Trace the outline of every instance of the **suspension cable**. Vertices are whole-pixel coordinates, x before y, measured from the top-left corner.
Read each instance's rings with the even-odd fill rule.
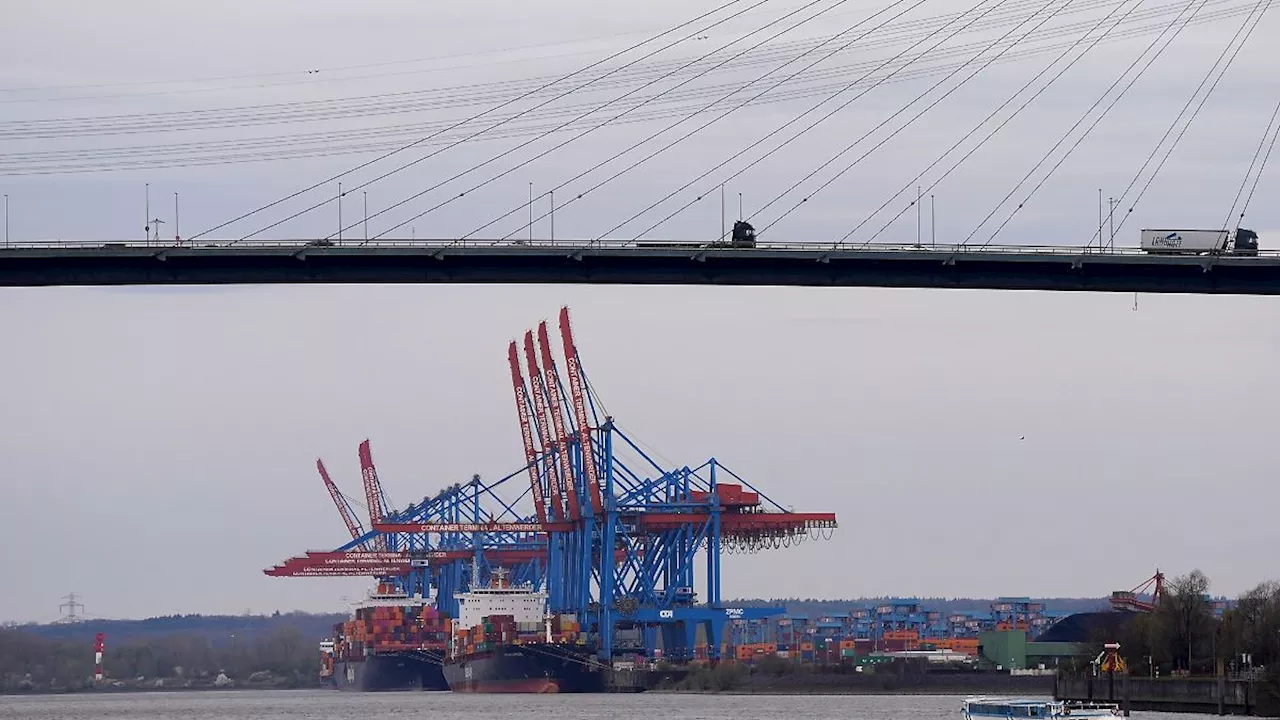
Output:
[[[657,82],[660,78],[632,90],[601,105],[596,105],[586,112],[554,129],[546,131],[521,144],[430,187],[377,212],[368,217],[376,218],[451,181],[476,170],[529,145],[575,122],[583,119],[644,88]],[[545,106],[611,75],[612,71],[603,75],[491,126],[485,128],[425,156],[410,162],[354,187],[350,192],[369,186],[460,144],[467,142],[530,112]],[[769,1],[759,0],[756,3],[710,25],[619,67],[615,71],[635,65],[676,45],[733,19]],[[331,201],[327,199],[251,234],[248,237],[281,224],[326,204]],[[354,223],[325,238],[330,239],[344,231],[357,226],[359,222]],[[824,0],[811,0],[811,5]]]
[[[1088,117],[1142,60],[1151,50],[1157,49],[1147,62],[1085,131],[1077,141],[1031,192],[1032,196],[1038,190],[1070,153],[1074,150],[1127,91],[1150,67],[1153,62],[1165,51],[1185,26],[1185,23],[1174,32],[1167,42],[1162,42],[1166,34],[1175,27],[1186,11],[1203,5],[1203,0],[1189,0],[1187,7],[1165,28],[1098,98],[1045,154],[974,229],[960,245],[967,245],[972,238],[999,210],[1017,191],[1053,154]],[[1025,199],[1014,211],[1010,218],[1026,203]],[[995,236],[994,232],[983,246],[988,245]]]
[[[326,157],[380,152],[449,123],[452,119],[419,123],[388,125],[355,130],[317,131],[243,139],[54,150],[8,152],[0,160],[0,175],[15,176],[118,171],[146,168],[206,167],[309,157]],[[775,90],[751,104],[771,104],[829,94],[845,83],[812,84],[828,78],[844,78],[872,63],[860,62],[829,67],[805,74],[805,85]],[[679,117],[692,111],[679,105],[684,101],[695,101],[738,85],[724,83],[671,94],[662,104],[611,123],[615,126]],[[1252,10],[1252,1],[1240,8],[1237,0],[1211,0],[1192,22],[1197,25],[1242,15]],[[513,125],[487,134],[482,140],[520,138],[541,132],[547,126],[539,124]],[[1073,42],[1041,44],[1005,54],[998,62],[1005,63],[1057,51]],[[483,100],[478,97],[456,103],[413,103],[387,107],[378,113],[403,113],[419,109],[478,104]],[[953,67],[950,63],[909,70],[894,77],[890,83],[935,76]],[[530,113],[524,120],[553,121],[580,110],[583,104]],[[1072,23],[1037,36],[1046,39],[1076,35],[1076,29],[1089,23]],[[1136,26],[1110,32],[1108,41],[1148,34],[1147,26]],[[1137,11],[1131,19],[1162,17],[1168,14],[1167,3]],[[977,43],[950,47],[934,54],[935,58],[963,56]],[[734,64],[734,68],[759,65],[761,56],[772,59],[779,54],[771,51],[755,54]],[[886,44],[887,33],[877,33],[875,37],[860,44],[861,50]],[[1099,5],[1097,0],[1072,5],[1063,15],[1079,13]],[[428,141],[430,145],[446,144],[452,140],[448,133]],[[299,117],[270,122],[288,123],[303,120]],[[160,129],[182,130],[177,125]],[[779,43],[779,47],[803,44]]]
[[[1280,137],[1280,126],[1277,126],[1277,130],[1273,133],[1271,142],[1259,168],[1259,173],[1254,177],[1254,182],[1246,199],[1244,204],[1241,209],[1240,220],[1242,220],[1249,205],[1252,199],[1263,174],[1268,161],[1277,143],[1277,138]]]
[[[847,85],[830,98],[824,99],[803,113],[712,168],[601,234],[595,241],[600,241],[611,233],[637,219],[712,173],[748,152],[782,130],[818,109],[850,88],[855,87],[864,80],[926,42],[951,25],[950,21],[935,30]],[[817,119],[799,132],[729,177],[724,182],[731,180],[760,162],[778,152],[795,140],[804,135],[878,86],[883,82],[930,52],[943,42],[955,36],[974,21],[970,23],[880,79],[868,87]],[[706,194],[701,192],[694,200],[690,201],[651,227],[656,227],[691,206]],[[981,0],[978,4],[961,14],[958,19],[984,4],[987,0]]]
[[[1123,227],[1144,195],[1203,108],[1205,104],[1229,69],[1271,5],[1272,0],[1260,0],[1241,26],[1243,37],[1238,33],[1234,34],[1175,119],[1120,197],[1123,201],[1169,135],[1181,120],[1201,90],[1221,64],[1222,69],[1202,97],[1180,132],[1174,139],[1158,164],[1120,220],[1117,230]],[[1234,44],[1235,49],[1227,59],[1227,54]],[[1102,224],[1097,228],[1101,239]]]
[[[963,136],[873,212],[835,243],[837,247],[869,222],[897,198],[965,142],[1070,54],[1082,43],[1127,4],[1130,0],[1123,0],[1051,62]],[[955,163],[930,184],[924,191],[931,190],[945,179],[1084,57],[1141,6],[1143,0],[1134,0],[1128,10],[1094,39],[1084,50],[1056,72],[1052,77]],[[891,218],[863,243],[864,247],[878,237],[899,218],[915,205],[914,201]]]
[[[1271,116],[1267,126],[1263,133],[1256,151],[1229,210],[1223,226],[1228,227],[1251,176],[1260,156],[1263,152],[1263,148],[1267,147],[1266,154],[1263,158],[1262,165],[1259,169],[1241,212],[1237,221],[1237,226],[1243,223],[1244,216],[1272,150],[1276,143],[1276,138],[1280,136],[1280,128],[1277,124],[1277,120],[1280,115],[1280,102],[1278,102]],[[1272,137],[1270,145],[1267,145],[1267,135]]]
[[[709,68],[690,77],[654,96],[648,98],[600,124],[595,125],[490,178],[471,187],[379,233],[375,239],[383,236],[511,173],[591,133],[663,96],[752,51],[751,46]],[[813,0],[807,4],[719,48],[691,61],[671,72],[592,110],[587,113],[481,164],[394,204],[382,212],[386,212],[506,155],[524,147],[620,100],[713,55],[801,12],[826,0]],[[844,4],[850,0],[838,0],[833,4],[762,41],[768,42],[807,23]]]
[[[757,231],[757,236],[783,220],[814,196],[833,183],[876,150],[891,140],[930,110],[966,84],[988,67],[1005,52],[1023,40],[1055,15],[1056,11],[1047,16],[1015,42],[1008,45],[982,65],[919,111],[915,115],[820,185],[764,227]],[[952,73],[938,82],[894,114],[878,125],[786,191],[780,197],[790,191],[860,143],[874,132],[951,78],[956,73]],[[1007,34],[976,55],[971,60],[975,60],[1006,38]],[[1048,2],[1027,20],[1028,21],[1041,11],[1053,3]],[[1059,11],[1072,0],[1067,0],[1065,4],[1058,7]]]
[[[227,221],[195,235],[189,239],[194,240],[215,231],[299,196],[371,165],[417,146],[446,131],[476,120],[497,110],[515,103],[541,90],[555,85],[608,62],[614,59],[697,22],[745,0],[729,0],[721,5],[686,22],[630,46],[603,59],[558,78],[494,107],[460,121],[449,128],[418,139],[340,173]],[[621,67],[629,67],[633,61]],[[580,86],[568,92],[576,91]]]
[[[554,187],[551,191],[559,190],[680,125],[705,111],[719,106],[730,98],[809,54],[838,39],[907,0],[896,0],[892,4],[827,39],[796,57],[741,86],[736,86],[728,93],[715,99],[682,119],[654,133],[607,159],[596,164]],[[632,163],[618,172],[575,196],[560,206],[560,210],[620,176],[721,120],[732,115],[738,110],[851,46],[872,32],[867,31],[826,54],[696,128],[641,159]],[[463,236],[465,238],[493,225],[525,207],[520,205]],[[505,240],[529,227],[528,223],[500,238]],[[545,214],[531,222],[543,219]]]

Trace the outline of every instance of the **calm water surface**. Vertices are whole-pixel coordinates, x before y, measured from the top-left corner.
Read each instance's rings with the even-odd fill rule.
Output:
[[[683,695],[652,693],[629,695],[455,695],[450,693],[404,693],[366,694],[331,691],[211,691],[203,692],[64,696],[0,697],[0,720],[365,720],[593,720],[597,718],[660,720],[959,720],[960,696],[853,696]],[[1208,716],[1133,713],[1138,720],[1205,720]]]

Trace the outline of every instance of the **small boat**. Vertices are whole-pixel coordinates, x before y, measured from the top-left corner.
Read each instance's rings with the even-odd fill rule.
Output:
[[[1116,717],[1122,715],[1116,703],[1094,702],[1082,702],[1024,698],[975,697],[963,700],[962,711],[965,720],[979,720],[983,718],[1000,718],[1006,720],[1021,718],[1050,718],[1060,720],[1066,718],[1105,718]]]

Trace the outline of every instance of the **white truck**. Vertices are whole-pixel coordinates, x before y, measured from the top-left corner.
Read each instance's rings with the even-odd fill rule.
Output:
[[[1142,229],[1141,234],[1141,249],[1152,254],[1211,254],[1258,255],[1258,237],[1255,232],[1245,229],[1238,229],[1233,233],[1228,230],[1204,230],[1184,229],[1180,230],[1160,229]]]

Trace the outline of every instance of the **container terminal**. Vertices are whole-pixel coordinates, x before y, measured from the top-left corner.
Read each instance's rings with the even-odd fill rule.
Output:
[[[753,663],[770,656],[801,663],[874,665],[898,658],[917,658],[932,664],[969,666],[1012,671],[1054,668],[1061,661],[1080,657],[1080,644],[1091,642],[1098,629],[1112,633],[1136,613],[1152,612],[1163,592],[1163,574],[1159,571],[1133,589],[1111,592],[1107,610],[1072,613],[1057,611],[1027,597],[999,597],[992,602],[987,612],[944,612],[930,609],[914,598],[887,599],[850,608],[847,612],[835,612],[814,616],[790,613],[770,618],[735,623],[730,637],[732,656],[740,662]],[[1231,599],[1207,598],[1210,610],[1218,618],[1235,604]]]
[[[805,664],[852,664],[860,672],[903,657],[933,664],[1027,671],[1049,668],[1078,653],[1078,645],[1095,628],[1112,626],[1116,617],[1152,610],[1163,586],[1159,572],[1134,589],[1112,593],[1110,612],[1067,615],[1026,597],[998,597],[985,612],[944,612],[913,598],[885,599],[813,617],[774,607],[727,604],[720,595],[722,552],[759,552],[832,537],[835,514],[792,512],[715,458],[683,467],[663,467],[602,410],[574,342],[567,307],[559,314],[560,358],[556,357],[546,321],[507,348],[525,466],[492,483],[473,477],[396,511],[381,486],[368,439],[358,445],[364,496],[358,503],[340,491],[319,459],[316,466],[351,539],[337,548],[309,551],[263,571],[274,577],[369,576],[377,587],[321,647],[321,677],[328,686],[357,691],[414,689],[468,692],[583,692],[644,689],[643,671],[717,664],[725,660],[752,665],[770,657]],[[353,505],[368,508],[367,530]]]
[[[735,623],[781,616],[786,608],[728,606],[721,597],[721,555],[725,552],[758,552],[831,537],[837,525],[834,512],[794,513],[714,457],[682,467],[663,466],[604,411],[587,375],[571,329],[568,307],[560,309],[556,344],[545,320],[508,346],[513,396],[524,451],[523,466],[492,483],[474,477],[396,511],[381,485],[368,439],[358,446],[368,529],[319,461],[316,465],[352,539],[347,544],[290,558],[263,572],[276,577],[354,576],[375,578],[380,592],[336,629],[322,672],[333,686],[358,690],[405,688],[443,689],[433,668],[439,667],[450,690],[480,692],[562,692],[639,689],[634,673],[614,671],[657,659],[676,664],[721,661]],[[532,672],[546,682],[521,682]]]

